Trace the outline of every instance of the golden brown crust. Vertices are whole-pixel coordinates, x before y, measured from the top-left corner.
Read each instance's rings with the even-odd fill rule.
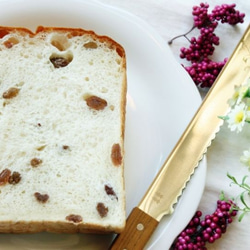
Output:
[[[4,36],[10,34],[8,33],[17,32],[23,34],[23,35],[28,34],[31,36],[32,36],[35,34],[33,33],[28,29],[20,27],[6,27],[0,26],[0,38],[3,38]]]
[[[125,51],[123,47],[115,41],[109,37],[107,36],[103,36],[97,35],[94,31],[81,29],[82,28],[76,28],[56,27],[50,27],[38,26],[35,32],[23,27],[10,27],[0,26],[0,39],[4,37],[6,35],[13,32],[17,32],[22,34],[24,35],[28,33],[31,37],[43,32],[45,33],[52,32],[57,32],[68,33],[68,36],[72,36],[72,37],[76,36],[80,36],[88,34],[102,42],[106,42],[111,44],[109,45],[116,48],[118,54],[123,58],[125,57]]]
[[[19,221],[15,222],[11,221],[4,221],[0,223],[0,232],[3,233],[18,233],[16,234],[29,233],[47,232],[56,233],[103,233],[118,233],[122,232],[123,228],[118,228],[102,227],[99,225],[79,223],[68,222],[56,221],[58,222],[52,221],[42,221],[44,222],[36,221],[29,221],[31,222],[23,221]]]

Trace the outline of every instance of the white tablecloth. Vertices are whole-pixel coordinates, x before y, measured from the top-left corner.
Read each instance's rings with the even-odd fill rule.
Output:
[[[230,185],[230,180],[226,177],[227,172],[240,179],[247,174],[250,176],[249,170],[238,161],[244,149],[250,148],[250,128],[246,129],[243,133],[237,134],[230,132],[228,128],[224,125],[208,150],[207,157],[207,164],[208,166],[205,190],[198,209],[202,210],[204,214],[209,214],[213,212],[216,206],[216,202],[222,189],[229,197],[239,195],[239,190],[235,187]],[[200,4],[200,1],[194,0],[102,0],[101,2],[122,8],[134,14],[148,22],[151,26],[155,28],[166,41],[177,35],[184,33],[192,27],[193,22],[191,14],[192,6]],[[250,20],[250,2],[245,0],[235,0],[236,8],[246,14],[245,20],[244,24],[240,24],[234,28],[226,24],[220,25],[215,33],[221,37],[220,46],[215,49],[215,58],[221,60],[230,55],[241,37]],[[245,250],[250,249],[250,214],[245,216],[242,222],[234,222],[228,227],[228,231],[215,243],[209,245],[207,249],[226,250]],[[179,58],[179,49],[183,46],[188,46],[187,42],[183,37],[174,42],[171,48],[178,61],[186,63]],[[225,3],[234,3],[234,1],[227,1],[215,0],[210,2],[210,11],[213,6]],[[200,94],[204,97],[204,92]]]

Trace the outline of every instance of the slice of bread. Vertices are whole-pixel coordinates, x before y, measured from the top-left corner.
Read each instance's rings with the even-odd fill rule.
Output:
[[[46,27],[38,27],[36,33],[24,28],[0,27],[0,232],[7,233],[23,233],[47,231],[52,232],[66,232],[70,233],[79,232],[121,232],[125,225],[124,155],[124,137],[126,94],[126,60],[124,48],[109,37],[96,35],[93,31],[86,31],[81,29]]]

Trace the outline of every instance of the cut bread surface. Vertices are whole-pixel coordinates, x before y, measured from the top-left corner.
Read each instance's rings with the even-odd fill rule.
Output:
[[[39,27],[35,33],[23,28],[0,27],[0,232],[16,232],[20,233],[45,231],[60,232],[120,232],[125,227],[124,157],[124,135],[126,92],[126,61],[124,49],[117,43],[108,37],[97,35],[93,32],[80,29]]]

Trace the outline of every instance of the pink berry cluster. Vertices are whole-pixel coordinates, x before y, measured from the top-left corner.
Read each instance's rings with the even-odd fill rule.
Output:
[[[216,78],[225,64],[227,60],[227,58],[220,62],[215,62],[210,58],[213,54],[215,50],[215,46],[219,46],[219,38],[214,32],[219,23],[227,23],[231,25],[234,25],[238,23],[243,23],[244,21],[245,14],[241,13],[235,9],[236,5],[234,4],[223,4],[214,8],[211,13],[208,13],[209,4],[205,3],[202,3],[198,6],[194,6],[192,13],[194,22],[194,26],[191,31],[195,28],[199,29],[200,34],[197,38],[193,37],[189,40],[191,45],[188,48],[182,47],[180,51],[180,57],[187,60],[187,61],[191,62],[191,66],[184,66],[184,67],[190,75],[197,86],[203,88],[207,87],[207,88],[211,87]],[[173,39],[168,43],[172,44]],[[187,34],[183,35],[186,37]]]
[[[231,200],[225,201],[217,200],[217,207],[214,213],[210,215],[206,215],[202,221],[201,218],[202,214],[201,211],[197,211],[189,223],[176,239],[171,248],[173,250],[203,250],[207,249],[206,247],[206,243],[212,243],[216,240],[220,238],[222,234],[226,232],[228,224],[232,222],[234,217],[237,215],[237,211],[232,209],[232,205],[235,206],[235,205]]]

